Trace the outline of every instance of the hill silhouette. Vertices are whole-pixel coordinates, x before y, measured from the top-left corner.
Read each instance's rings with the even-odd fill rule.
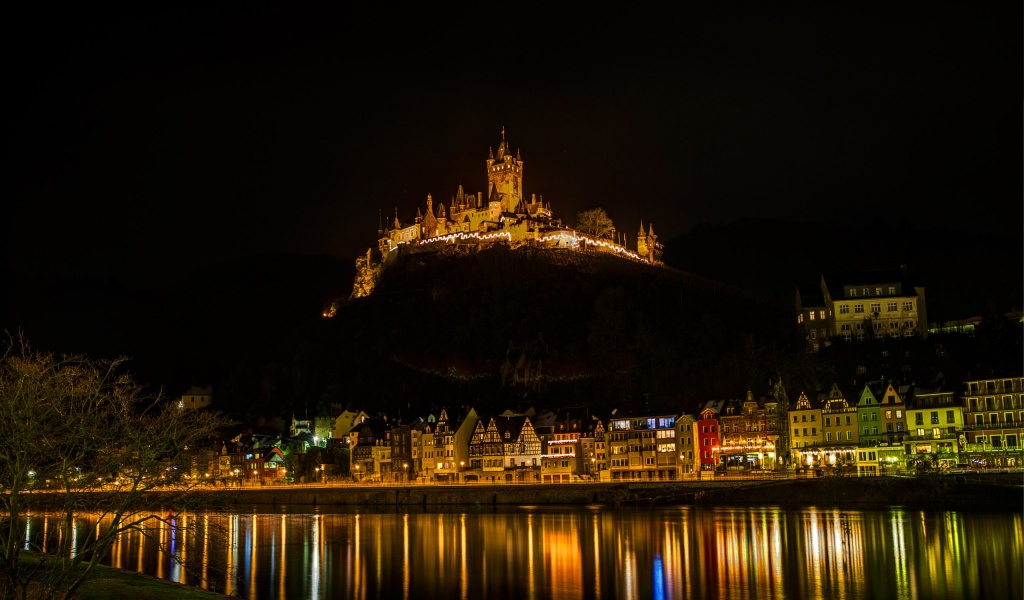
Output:
[[[671,412],[693,411],[708,399],[767,393],[769,382],[781,376],[791,394],[883,376],[956,387],[959,377],[1020,370],[1021,332],[991,317],[1021,306],[1020,250],[1012,239],[908,230],[895,237],[880,227],[867,231],[744,219],[732,224],[703,226],[666,244],[666,267],[652,267],[597,253],[511,249],[500,244],[484,251],[405,255],[384,272],[372,296],[349,301],[355,262],[328,256],[262,255],[209,266],[166,290],[139,291],[108,282],[43,280],[9,272],[3,278],[12,283],[0,306],[5,331],[23,330],[33,346],[42,351],[85,353],[95,357],[128,356],[139,380],[177,396],[193,384],[213,385],[217,407],[230,412],[285,418],[329,413],[334,405],[418,416],[443,406],[472,405],[483,412],[508,408],[586,406],[605,414],[613,408]],[[944,339],[941,354],[931,345],[908,340],[898,352],[870,343],[837,345],[815,356],[802,353],[793,327],[792,300],[796,286],[833,265],[867,267],[891,258],[924,275],[932,320],[984,315],[988,324],[975,340]],[[340,297],[336,317],[322,318],[323,308]],[[866,240],[873,248],[860,257],[851,240]],[[829,246],[820,248],[811,242],[828,232]]]

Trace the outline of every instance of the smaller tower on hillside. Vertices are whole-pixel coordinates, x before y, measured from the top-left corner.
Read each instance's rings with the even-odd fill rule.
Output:
[[[637,253],[641,256],[649,260],[651,264],[661,264],[662,246],[657,240],[657,236],[653,233],[653,225],[650,224],[646,232],[641,221],[639,231],[637,237]]]

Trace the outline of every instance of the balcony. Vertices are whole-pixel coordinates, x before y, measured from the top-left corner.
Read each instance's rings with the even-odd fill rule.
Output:
[[[1004,429],[1012,429],[1021,430],[1024,426],[1019,422],[999,422],[997,423],[971,424],[965,424],[962,430],[973,431],[999,430]]]

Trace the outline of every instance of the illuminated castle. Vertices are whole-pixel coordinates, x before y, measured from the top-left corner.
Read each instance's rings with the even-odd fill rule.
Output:
[[[366,296],[371,292],[380,272],[399,251],[416,252],[438,252],[449,246],[474,247],[502,243],[515,247],[526,245],[542,248],[574,250],[591,249],[650,264],[661,264],[662,247],[650,225],[646,231],[641,223],[634,251],[626,248],[626,236],[613,233],[612,237],[600,237],[567,227],[552,212],[550,203],[545,203],[542,196],[532,193],[527,201],[523,191],[524,164],[517,150],[513,156],[503,128],[501,141],[495,154],[492,146],[486,161],[488,193],[467,194],[460,183],[447,208],[443,202],[435,203],[431,194],[427,194],[425,212],[418,208],[413,221],[400,221],[396,207],[393,221],[387,223],[382,217],[379,223],[377,252],[372,248],[356,260],[357,271],[352,297]]]

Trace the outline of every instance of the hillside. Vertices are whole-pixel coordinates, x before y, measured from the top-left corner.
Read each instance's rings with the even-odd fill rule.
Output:
[[[141,382],[181,395],[192,384],[213,384],[218,406],[232,412],[285,417],[329,411],[331,404],[417,415],[443,407],[469,403],[484,411],[529,406],[560,408],[586,405],[599,412],[619,408],[675,412],[694,409],[708,398],[741,397],[748,388],[761,395],[781,375],[790,395],[884,377],[956,387],[961,378],[1020,369],[1021,330],[991,319],[975,340],[941,339],[929,344],[908,341],[895,352],[884,343],[842,344],[812,357],[798,351],[793,335],[792,294],[801,277],[815,281],[819,270],[833,264],[856,264],[849,251],[812,251],[803,225],[744,220],[729,225],[705,226],[666,244],[669,267],[655,268],[599,254],[511,250],[501,246],[475,254],[407,255],[387,271],[370,297],[349,301],[355,262],[327,256],[263,255],[210,266],[165,290],[141,292],[103,281],[46,281],[6,272],[11,291],[0,302],[5,331],[23,330],[38,350],[83,353],[98,357],[126,356]],[[1012,240],[963,237],[965,246],[950,245],[945,235],[924,231],[903,235],[895,250],[877,243],[864,259],[909,258],[911,270],[926,274],[930,314],[951,318],[1008,311],[1021,305],[1020,251],[1011,254]],[[838,247],[867,232],[838,230],[832,234]],[[341,297],[336,317],[323,319],[322,308]]]
[[[418,383],[405,386],[395,379],[349,381],[349,387],[390,403],[411,406],[437,405],[456,397],[466,402],[502,405],[514,403],[615,405],[622,402],[644,402],[665,408],[704,397],[765,381],[777,366],[766,357],[776,355],[785,341],[788,317],[784,309],[746,291],[672,269],[652,267],[604,255],[553,251],[510,250],[501,245],[473,254],[407,255],[386,271],[372,296],[346,303],[331,322],[324,350],[344,352],[327,360],[340,365],[352,360],[372,361],[357,372],[403,371]]]

